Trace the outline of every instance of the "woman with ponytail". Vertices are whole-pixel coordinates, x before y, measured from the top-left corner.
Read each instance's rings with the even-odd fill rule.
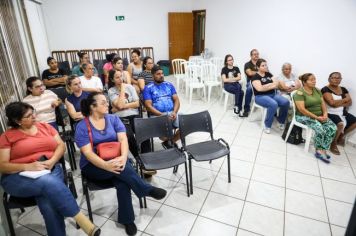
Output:
[[[86,52],[79,51],[77,54],[80,60],[79,65],[74,66],[72,70],[72,75],[75,75],[80,76],[84,75],[84,70],[82,69],[82,65],[84,64],[88,64],[90,63],[90,59],[88,53]],[[94,76],[98,77],[98,72],[96,68],[94,66]]]
[[[329,159],[332,158],[326,153],[329,149],[336,132],[336,126],[328,117],[327,110],[321,91],[315,87],[316,83],[316,79],[314,75],[310,73],[305,73],[299,77],[302,83],[303,87],[297,90],[293,96],[295,103],[297,109],[296,110],[295,119],[299,122],[306,125],[315,131],[314,139],[315,153],[315,157],[326,163],[330,163]]]

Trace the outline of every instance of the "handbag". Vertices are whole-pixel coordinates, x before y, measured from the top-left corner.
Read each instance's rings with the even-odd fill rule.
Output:
[[[121,146],[120,142],[116,141],[117,142],[109,142],[101,143],[96,146],[97,151],[97,155],[104,160],[108,160],[112,159],[121,155]],[[94,148],[93,142],[92,133],[88,118],[85,118],[85,122],[87,126],[88,130],[89,137],[92,148]]]

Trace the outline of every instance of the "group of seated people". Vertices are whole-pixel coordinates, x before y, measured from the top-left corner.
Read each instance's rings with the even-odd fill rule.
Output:
[[[166,196],[166,190],[149,185],[137,174],[128,158],[129,151],[137,157],[137,149],[135,140],[134,119],[139,116],[142,103],[150,117],[166,115],[171,119],[174,128],[179,128],[178,113],[180,106],[179,98],[173,84],[164,80],[163,70],[157,65],[153,64],[152,58],[146,57],[141,61],[140,52],[133,50],[132,55],[132,62],[125,71],[122,59],[114,54],[108,55],[108,62],[112,65],[104,64],[103,81],[98,77],[96,68],[90,63],[88,54],[80,53],[80,64],[72,70],[75,74],[67,75],[59,68],[55,58],[48,57],[49,69],[43,72],[42,79],[32,76],[26,80],[27,95],[22,102],[13,102],[6,107],[9,129],[0,136],[0,160],[1,184],[5,191],[14,196],[23,197],[35,197],[36,201],[45,221],[48,235],[65,235],[64,217],[73,217],[81,228],[89,235],[100,235],[100,230],[81,213],[75,200],[63,181],[63,173],[57,161],[64,155],[65,147],[59,135],[55,112],[55,108],[65,106],[75,129],[75,141],[80,150],[80,165],[83,175],[90,179],[103,181],[111,181],[117,190],[118,212],[118,222],[123,224],[128,235],[135,235],[137,231],[131,197],[131,190],[139,197],[149,196],[159,200]],[[329,84],[321,90],[315,88],[315,75],[308,73],[300,76],[298,80],[291,72],[291,65],[287,63],[282,66],[282,74],[276,78],[269,72],[266,61],[258,57],[258,52],[254,48],[251,52],[251,61],[244,66],[248,81],[245,100],[244,112],[242,112],[243,91],[240,84],[241,76],[239,68],[234,65],[232,55],[225,56],[225,66],[221,72],[225,90],[235,94],[235,107],[234,112],[244,117],[248,116],[253,91],[256,103],[267,108],[264,131],[269,134],[276,112],[279,107],[277,119],[279,123],[279,128],[283,129],[287,118],[292,92],[297,110],[295,116],[296,120],[306,125],[314,130],[315,157],[327,163],[330,157],[325,151],[329,150],[335,154],[340,154],[336,144],[343,144],[345,136],[356,128],[356,118],[346,111],[351,104],[351,99],[347,89],[340,87],[341,75],[338,71],[329,76]],[[119,141],[121,145],[121,155],[106,162],[97,155],[96,148],[100,143]],[[33,179],[21,176],[22,171],[35,171],[49,169],[52,173]],[[150,151],[150,141],[141,148],[142,152]],[[173,142],[180,140],[179,130],[175,134]],[[163,147],[170,148],[169,143],[163,139]],[[108,89],[107,94],[102,92],[106,86]]]
[[[93,74],[97,71],[90,62],[84,61],[80,65],[83,76],[62,74],[54,58],[48,58],[48,64],[50,68],[43,73],[43,79],[36,77],[27,78],[26,85],[28,94],[23,101],[10,103],[6,108],[6,114],[10,128],[0,136],[0,172],[2,173],[1,184],[5,191],[11,195],[19,197],[35,197],[36,201],[45,221],[48,235],[65,235],[64,217],[73,217],[81,228],[89,235],[100,235],[100,229],[96,226],[80,212],[77,204],[71,193],[64,183],[62,170],[57,162],[64,155],[65,146],[58,133],[58,128],[56,121],[55,108],[64,105],[75,127],[75,141],[80,150],[80,167],[82,172],[88,179],[104,181],[111,181],[117,190],[117,199],[119,207],[118,216],[118,222],[123,224],[128,235],[135,235],[137,230],[132,202],[131,189],[139,198],[147,196],[162,200],[166,195],[166,190],[151,185],[139,176],[128,159],[128,151],[132,152],[133,156],[137,156],[137,149],[135,141],[130,142],[130,137],[134,139],[134,118],[139,117],[140,98],[144,103],[145,107],[151,116],[169,115],[174,126],[178,127],[177,114],[180,106],[179,99],[173,85],[169,82],[164,81],[163,70],[149,58],[142,63],[144,73],[138,71],[137,67],[131,69],[131,73],[122,69],[122,60],[114,56],[112,67],[108,74],[110,87],[107,93],[103,93],[103,86],[101,80]],[[97,155],[96,148],[99,143],[119,141],[121,145],[121,155],[106,162]],[[35,179],[21,176],[22,171],[36,171],[45,169],[51,170],[50,174],[43,175]],[[67,95],[63,100],[58,96],[65,94],[57,88],[66,88]],[[137,78],[138,83],[129,83],[142,74],[145,76]],[[149,139],[145,150],[150,151]],[[169,149],[168,143],[163,139],[163,144]],[[175,141],[179,139],[179,132],[176,133]],[[51,84],[47,90],[45,84]],[[143,146],[140,151],[145,152]]]
[[[241,117],[247,117],[250,110],[250,105],[253,93],[255,96],[255,103],[267,109],[266,116],[264,122],[264,132],[270,134],[274,116],[277,116],[278,125],[281,130],[285,129],[285,125],[288,114],[288,110],[291,106],[292,96],[295,103],[296,110],[295,117],[296,121],[306,125],[314,131],[314,135],[315,157],[326,163],[330,163],[330,155],[326,152],[329,150],[336,155],[341,155],[337,145],[345,145],[345,136],[356,129],[356,117],[349,113],[347,109],[351,106],[352,101],[347,89],[340,86],[342,78],[340,71],[331,73],[328,79],[329,84],[320,89],[316,88],[316,79],[314,75],[310,73],[306,73],[297,78],[292,72],[292,66],[288,63],[283,64],[282,69],[282,73],[275,78],[269,71],[266,60],[259,58],[258,50],[254,49],[250,52],[251,60],[245,64],[244,70],[247,78],[244,111],[242,114],[242,102],[244,95],[240,82],[241,78],[241,74],[239,68],[235,66],[233,57],[229,54],[225,56],[224,65],[221,72],[222,80],[226,91],[235,95],[235,103],[234,112]]]

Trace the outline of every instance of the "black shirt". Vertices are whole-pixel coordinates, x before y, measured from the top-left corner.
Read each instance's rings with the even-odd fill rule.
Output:
[[[257,72],[258,70],[257,71],[257,66],[254,64],[253,64],[251,60],[249,62],[245,63],[244,70],[246,77],[248,83],[252,78],[254,76],[248,76],[248,74],[246,72],[247,69],[251,69],[253,71]]]
[[[237,77],[240,72],[239,68],[235,66],[231,69],[230,69],[226,66],[222,68],[221,75],[225,75],[227,77],[225,78]],[[231,76],[228,75],[230,74]]]
[[[251,83],[256,80],[259,80],[261,83],[263,85],[271,83],[273,83],[272,77],[274,76],[271,73],[267,72],[266,71],[265,76],[262,77],[260,74],[256,73],[251,79]],[[256,90],[252,83],[252,85],[254,92],[255,96],[260,95],[266,95],[273,94],[275,93],[275,89],[269,90],[270,91],[265,91],[261,92]]]
[[[59,68],[57,73],[53,73],[49,71],[49,69],[43,71],[42,76],[42,80],[46,79],[49,80],[63,77],[63,76],[67,75],[65,71]],[[48,88],[53,88],[64,87],[64,85],[56,85],[52,86],[45,86]]]
[[[327,86],[323,87],[321,90],[322,94],[326,93],[330,93],[338,96],[341,96],[342,99],[346,98],[346,94],[348,94],[349,93],[347,89],[345,87],[341,87],[341,92],[342,90],[341,94],[337,94]],[[344,113],[348,111],[347,110],[345,106],[343,110],[344,114],[346,114]]]

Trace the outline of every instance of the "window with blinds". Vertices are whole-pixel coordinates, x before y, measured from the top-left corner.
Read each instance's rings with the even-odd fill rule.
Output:
[[[17,21],[16,10],[12,0],[1,0],[0,3],[0,133],[6,129],[6,125],[5,106],[10,102],[22,100],[25,94],[25,81],[30,75],[30,69],[26,60],[25,51],[19,26],[24,24]],[[22,30],[26,30],[24,26]]]

